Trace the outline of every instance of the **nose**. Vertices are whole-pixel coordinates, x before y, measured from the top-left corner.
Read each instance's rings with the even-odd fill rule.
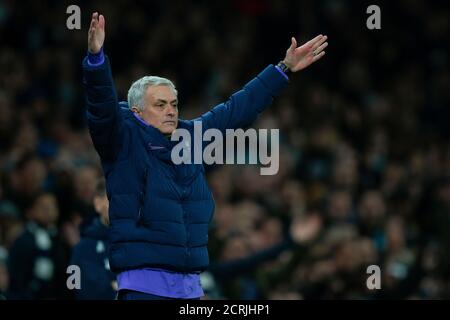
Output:
[[[170,105],[168,109],[167,115],[171,117],[174,117],[175,116],[177,111],[176,108],[171,105]]]

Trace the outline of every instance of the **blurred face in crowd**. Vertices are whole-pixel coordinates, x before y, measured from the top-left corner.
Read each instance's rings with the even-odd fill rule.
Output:
[[[109,209],[109,201],[106,195],[107,194],[100,196],[98,196],[98,195],[94,197],[94,206],[97,213],[99,213],[102,223],[106,225],[109,225],[109,217],[108,213]]]
[[[133,112],[137,113],[144,121],[161,131],[165,135],[170,135],[177,128],[178,122],[178,100],[176,94],[169,86],[163,85],[159,85],[157,86],[149,86],[146,91],[145,98],[145,107],[143,111],[141,111],[136,107],[132,108]]]
[[[56,199],[52,194],[47,193],[40,196],[36,199],[34,203],[29,212],[29,217],[44,226],[48,227],[56,223],[59,216],[59,212]]]
[[[10,248],[13,243],[21,233],[23,230],[23,224],[20,218],[15,216],[5,217],[6,216],[1,217],[2,213],[0,213],[0,242],[6,249]]]
[[[346,272],[350,272],[354,270],[358,265],[360,261],[356,248],[355,244],[350,241],[345,243],[340,244],[335,252],[335,262],[337,269]]]
[[[379,191],[367,191],[362,197],[360,204],[359,211],[360,211],[360,215],[364,223],[368,225],[376,225],[381,222],[385,215],[386,209],[384,201],[382,196]]]
[[[0,130],[3,130],[11,127],[13,123],[12,118],[13,114],[11,106],[11,100],[10,96],[9,96],[3,92],[1,93],[0,94],[0,113],[3,117],[0,117]]]
[[[224,261],[228,261],[244,257],[249,254],[249,246],[244,236],[240,235],[235,235],[231,237],[230,237],[228,241],[227,241],[223,250],[221,260]]]
[[[234,208],[233,205],[227,205],[223,206],[218,206],[215,213],[215,217],[216,233],[218,237],[222,238],[226,236],[233,231],[235,222]]]
[[[256,224],[264,220],[266,216],[266,211],[262,206],[255,202],[250,200],[246,200],[241,202],[235,206],[236,227],[244,234],[248,232],[253,229]]]
[[[209,184],[214,196],[216,203],[221,204],[219,203],[226,202],[230,198],[232,191],[232,177],[231,172],[224,165],[220,170],[216,170],[209,175],[208,178]]]
[[[18,128],[14,143],[15,147],[16,147],[23,150],[27,150],[31,151],[36,149],[39,141],[39,138],[37,130],[35,126],[31,123],[24,123]]]
[[[333,173],[333,181],[336,186],[345,187],[350,187],[354,186],[358,179],[357,162],[353,158],[349,157],[338,161],[334,164]]]
[[[31,160],[27,162],[20,172],[16,177],[17,182],[16,184],[22,193],[31,194],[35,192],[41,188],[44,180],[46,178],[47,172],[46,168],[42,161],[36,158]]]
[[[98,173],[96,169],[92,167],[84,167],[78,171],[75,176],[75,187],[78,199],[88,204],[91,204],[93,200],[95,193],[95,188],[96,182],[98,178]]]
[[[330,197],[330,201],[328,211],[328,213],[331,219],[336,222],[346,222],[350,217],[352,202],[351,196],[349,192],[345,191],[338,191],[332,193]]]
[[[0,291],[5,292],[8,290],[9,286],[9,276],[7,268],[5,263],[0,262]]]
[[[386,228],[387,239],[389,251],[396,253],[404,249],[405,245],[405,237],[404,222],[402,218],[398,216],[392,216],[388,221]]]
[[[438,192],[437,190],[439,200],[444,204],[448,206],[450,206],[450,183],[446,183],[444,184],[438,188]]]
[[[268,247],[277,243],[281,241],[282,235],[282,226],[280,220],[276,218],[272,218],[270,219],[265,221],[261,227],[260,229],[260,233],[261,233],[264,247]]]
[[[367,238],[359,237],[359,238],[346,242],[340,244],[335,252],[335,262],[337,269],[346,272],[351,272],[355,271],[358,267],[368,265],[376,262],[377,256],[376,249],[372,240]]]

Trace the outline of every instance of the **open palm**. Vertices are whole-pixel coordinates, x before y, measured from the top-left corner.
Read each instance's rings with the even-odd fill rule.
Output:
[[[316,238],[320,232],[322,228],[322,221],[321,217],[317,214],[313,214],[305,217],[295,217],[290,227],[290,233],[292,238],[296,243],[300,244],[304,244],[309,242]]]
[[[326,42],[327,36],[319,35],[297,48],[297,43],[296,39],[292,36],[291,42],[291,46],[287,49],[285,58],[283,61],[290,70],[294,72],[304,69],[324,56],[325,52],[326,51],[322,51],[327,47],[328,43]]]
[[[89,52],[94,53],[98,53],[101,49],[103,45],[105,37],[105,19],[103,15],[99,15],[96,11],[92,16],[90,27],[88,33],[88,48]]]

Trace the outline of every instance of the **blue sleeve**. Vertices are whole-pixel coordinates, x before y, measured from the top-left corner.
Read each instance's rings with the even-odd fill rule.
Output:
[[[105,54],[104,56],[103,46],[100,51],[97,53],[92,53],[88,51],[87,56],[87,62],[89,66],[93,67],[98,66],[103,64],[105,60]]]
[[[122,143],[124,127],[119,108],[117,95],[113,81],[112,74],[108,57],[104,55],[104,63],[97,65],[91,65],[86,57],[83,61],[83,81],[86,95],[87,111],[87,121],[91,137],[95,147],[100,156],[103,161],[110,161],[114,160]]]
[[[211,263],[209,270],[215,276],[223,280],[231,278],[236,277],[245,273],[252,271],[263,263],[276,259],[281,253],[294,247],[294,243],[293,243],[291,238],[287,238],[278,244],[248,256],[229,261],[213,263]]]
[[[283,70],[282,72],[282,70],[278,65],[274,67],[278,70],[277,71],[279,72],[284,76],[286,80],[290,80],[289,79],[287,75]]]
[[[278,96],[283,88],[289,83],[288,79],[279,72],[274,65],[268,65],[260,74],[245,85],[242,89],[235,93],[225,102],[218,105],[198,118],[193,121],[202,121],[202,127],[204,131],[210,128],[216,128],[223,132],[227,129],[245,128],[252,124],[260,113],[272,103],[274,97]]]

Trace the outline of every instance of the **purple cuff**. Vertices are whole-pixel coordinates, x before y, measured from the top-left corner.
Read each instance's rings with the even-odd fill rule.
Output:
[[[87,58],[88,56],[87,62],[89,66],[94,67],[98,66],[103,64],[105,60],[104,52],[103,51],[103,46],[100,51],[97,53],[92,53],[88,51]]]
[[[288,76],[283,72],[281,68],[277,65],[277,66],[274,67],[284,76],[286,80],[289,80]]]

